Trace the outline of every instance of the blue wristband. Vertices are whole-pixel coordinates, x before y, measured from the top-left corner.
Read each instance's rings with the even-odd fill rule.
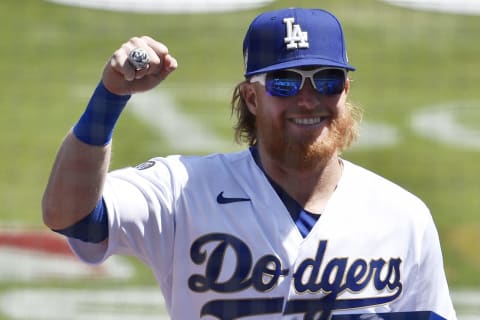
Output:
[[[108,144],[111,140],[114,128],[119,117],[130,97],[130,95],[126,95],[122,96],[110,93],[100,81],[89,102],[85,111],[73,129],[73,132],[77,138],[86,144],[100,146]]]

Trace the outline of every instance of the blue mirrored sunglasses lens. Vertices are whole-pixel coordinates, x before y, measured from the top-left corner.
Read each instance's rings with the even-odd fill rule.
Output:
[[[301,80],[287,79],[272,79],[266,81],[266,88],[267,92],[273,96],[278,96],[285,97],[292,96],[297,94],[300,88]]]
[[[266,89],[269,94],[273,96],[287,97],[296,95],[299,91],[302,80],[302,76],[297,73],[285,70],[281,70],[279,71],[273,72],[267,75],[266,82]]]
[[[340,94],[344,90],[345,84],[345,74],[343,70],[335,69],[328,69],[317,72],[313,77],[317,91],[323,95],[333,95]]]
[[[323,95],[334,95],[342,93],[344,89],[345,84],[345,80],[343,79],[316,79],[315,81],[315,85],[318,92]]]

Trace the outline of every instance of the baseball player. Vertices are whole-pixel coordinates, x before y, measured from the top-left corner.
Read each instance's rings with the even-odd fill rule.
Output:
[[[48,227],[67,236],[72,249],[84,262],[96,264],[115,254],[133,255],[151,268],[163,294],[171,319],[456,319],[444,271],[439,238],[429,210],[420,199],[393,183],[339,156],[357,137],[358,110],[346,101],[351,85],[347,74],[355,69],[348,61],[342,28],[336,17],[325,10],[290,8],[260,14],[250,25],[243,43],[245,79],[235,88],[232,109],[237,116],[236,138],[249,144],[244,151],[203,156],[170,156],[153,158],[139,165],[108,173],[112,133],[116,122],[131,95],[154,88],[177,68],[177,62],[165,45],[147,36],[131,38],[116,51],[104,68],[103,75],[84,113],[65,139],[58,153],[43,199],[43,218]]]

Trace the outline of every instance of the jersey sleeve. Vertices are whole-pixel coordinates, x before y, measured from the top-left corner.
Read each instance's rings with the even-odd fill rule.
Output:
[[[86,263],[97,264],[102,262],[110,256],[116,254],[135,256],[148,265],[154,264],[169,267],[172,256],[172,249],[175,230],[175,211],[176,187],[173,181],[172,167],[163,159],[150,160],[148,166],[140,166],[136,168],[126,168],[109,173],[104,188],[103,195],[107,209],[109,229],[108,243],[95,244],[87,243],[74,239],[69,239],[70,245],[77,256]],[[175,177],[183,175],[176,173]]]
[[[434,311],[449,320],[457,320],[450,295],[445,272],[439,237],[438,233],[431,216],[427,222],[422,240],[418,273],[417,281],[418,287],[417,302],[419,306],[425,310]]]

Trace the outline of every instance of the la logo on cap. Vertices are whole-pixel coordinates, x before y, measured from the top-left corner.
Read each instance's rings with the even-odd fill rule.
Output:
[[[300,24],[294,24],[295,20],[294,16],[289,18],[284,18],[283,21],[286,27],[286,36],[284,39],[287,49],[307,48],[309,47],[308,38],[308,33],[302,31]]]

